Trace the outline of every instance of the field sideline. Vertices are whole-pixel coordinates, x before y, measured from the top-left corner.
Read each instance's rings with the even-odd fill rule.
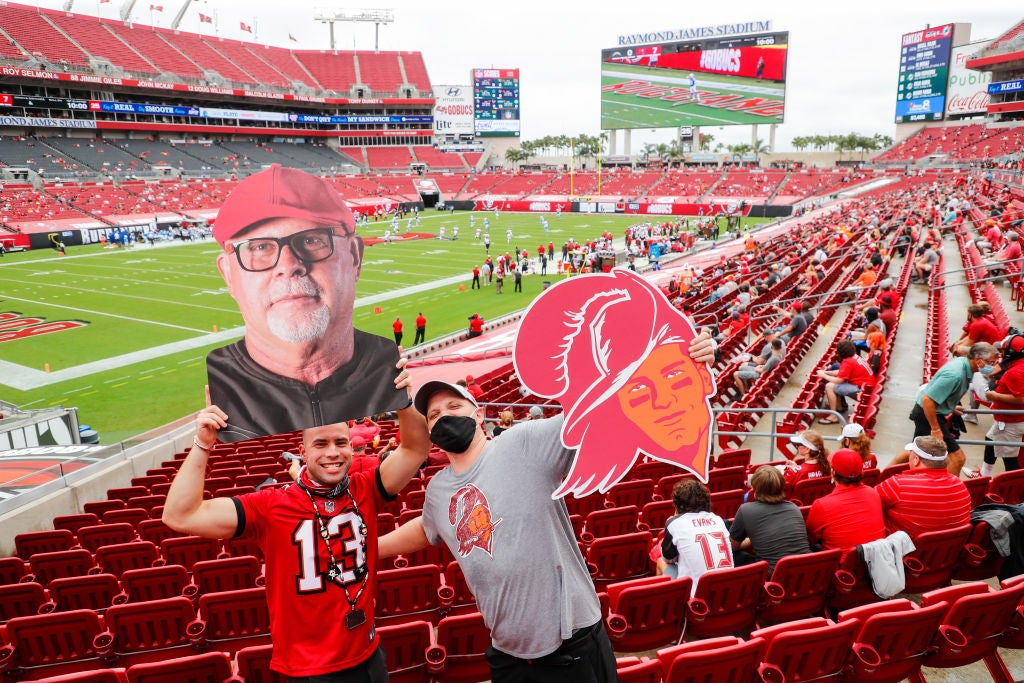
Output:
[[[64,258],[47,251],[11,254],[0,261],[0,398],[28,409],[62,405],[79,407],[79,421],[99,431],[103,444],[123,440],[191,413],[201,407],[207,351],[242,336],[242,320],[217,271],[214,260],[221,249],[212,240],[198,243],[110,251],[97,245],[71,248]],[[465,328],[467,317],[477,312],[487,320],[524,307],[542,290],[542,281],[558,279],[552,266],[547,277],[531,274],[524,278],[522,294],[513,293],[511,279],[499,297],[492,288],[470,291],[471,267],[482,262],[486,251],[469,227],[470,213],[427,212],[413,232],[436,233],[440,225],[460,227],[459,241],[423,239],[367,246],[357,293],[355,327],[390,338],[395,316],[403,318],[406,344],[414,339],[414,319],[420,310],[427,317],[427,341]],[[486,215],[491,222],[492,256],[519,246],[535,255],[539,244],[555,243],[556,253],[569,237],[583,242],[609,229],[621,245],[624,228],[639,221],[635,216],[611,215],[547,214],[551,234],[541,229],[540,214],[476,214],[477,227]],[[358,229],[364,237],[381,237],[388,224],[381,222]],[[37,329],[70,328],[22,338],[11,338],[33,323]],[[506,244],[506,229],[513,229],[513,242]]]

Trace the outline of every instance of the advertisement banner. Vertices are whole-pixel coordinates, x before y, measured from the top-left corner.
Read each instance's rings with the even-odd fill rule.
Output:
[[[989,101],[988,85],[991,81],[991,72],[983,72],[966,69],[966,60],[988,48],[992,41],[987,40],[954,47],[951,54],[946,109],[946,116],[961,115],[984,114]]]
[[[435,85],[436,99],[434,110],[434,133],[436,137],[445,136],[474,135],[473,118],[473,91],[471,85]]]

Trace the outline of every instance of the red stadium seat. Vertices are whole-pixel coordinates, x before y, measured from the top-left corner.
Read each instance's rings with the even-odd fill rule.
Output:
[[[441,590],[440,570],[436,564],[411,566],[378,572],[377,579],[376,624],[383,625],[422,620],[437,623],[442,597],[450,596],[450,589]]]
[[[595,539],[587,550],[586,561],[593,581],[598,591],[604,590],[609,584],[650,575],[651,568],[648,554],[652,539],[650,532],[633,533]]]
[[[97,654],[105,660],[125,667],[140,663],[162,661],[170,657],[192,654],[192,638],[198,630],[195,624],[196,615],[191,601],[184,597],[174,597],[169,599],[116,605],[108,609],[104,616],[106,631],[96,637],[94,645]]]
[[[628,473],[626,478],[631,480],[640,479],[649,479],[656,482],[665,476],[677,473],[678,468],[670,464],[653,460],[646,462],[641,462],[634,465]]]
[[[25,562],[20,557],[8,557],[4,558],[0,558],[0,585],[7,585],[17,583],[22,580],[26,573],[28,568]]]
[[[128,523],[115,523],[113,524],[102,524],[80,528],[77,533],[78,543],[81,547],[93,553],[102,546],[109,545],[130,543],[136,540],[136,528]]]
[[[257,587],[262,584],[261,577],[261,569],[259,561],[254,556],[239,556],[197,562],[192,566],[193,583],[200,595],[217,592],[241,590]]]
[[[782,557],[776,564],[770,580],[781,587],[783,596],[781,601],[767,603],[759,614],[759,621],[766,623],[787,621],[825,614],[826,601],[836,582],[836,573],[839,568],[842,552],[839,548],[819,552]]]
[[[154,566],[159,560],[157,550],[153,543],[146,541],[135,541],[135,542],[102,546],[96,550],[96,563],[101,570],[119,577],[126,571]]]
[[[48,587],[52,602],[58,611],[68,611],[82,609],[90,609],[102,614],[105,609],[112,605],[121,593],[121,588],[115,575],[106,573],[62,578],[51,581]]]
[[[139,522],[136,527],[139,539],[140,540],[152,542],[155,546],[159,547],[161,542],[166,538],[177,537],[182,537],[186,535],[174,530],[169,527],[160,519],[147,519]]]
[[[180,564],[190,572],[195,562],[216,560],[221,550],[221,544],[219,540],[193,536],[173,537],[162,540],[160,546],[160,553],[164,561],[168,564]]]
[[[612,584],[607,587],[609,602],[609,612],[606,622],[608,635],[617,651],[637,652],[678,643],[681,635],[693,581],[687,576],[674,581],[666,575],[660,575]]]
[[[429,669],[438,683],[474,683],[478,681],[487,681],[490,677],[490,670],[485,655],[490,644],[490,631],[484,623],[482,615],[477,612],[445,617],[437,624],[436,645],[428,650],[426,656]]]
[[[586,544],[592,542],[595,538],[627,534],[637,531],[639,508],[633,505],[595,510],[587,515],[581,540]]]
[[[136,526],[143,521],[152,517],[147,510],[140,508],[124,507],[126,508],[110,510],[103,513],[101,519],[102,523],[107,524],[126,522]]]
[[[461,567],[456,560],[452,560],[444,570],[444,584],[451,590],[444,595],[450,595],[450,602],[446,597],[442,599],[442,616],[451,615],[477,611],[476,600],[467,583]]]
[[[763,560],[743,567],[712,570],[701,576],[693,596],[688,604],[684,636],[687,640],[729,635],[750,629],[755,623],[758,613],[767,596],[765,584],[769,564]]]
[[[994,476],[989,484],[988,490],[985,497],[987,502],[1014,505],[1024,503],[1024,470],[1013,470],[1015,471],[1002,472]]]
[[[158,662],[137,664],[130,667],[125,671],[128,683],[175,683],[207,681],[211,683],[229,680],[234,672],[228,655],[222,652],[207,652],[200,654],[181,657]]]
[[[975,561],[978,565],[984,560],[983,556],[979,557],[965,547],[968,538],[972,532],[970,524],[946,530],[923,533],[913,539],[917,549],[903,558],[906,582],[904,593],[923,593],[949,585],[953,572],[960,563],[962,558],[966,561]]]
[[[50,553],[70,550],[75,544],[75,537],[73,533],[66,529],[51,530],[21,533],[16,535],[14,539],[17,556],[24,560],[28,560],[33,555],[41,553]]]
[[[745,466],[736,466],[711,469],[708,473],[708,478],[707,487],[712,493],[739,489],[743,489],[746,482],[747,475]]]
[[[66,529],[77,535],[77,531],[82,527],[95,525],[99,523],[99,519],[98,515],[91,513],[81,513],[77,514],[54,517],[53,522],[54,529]]]
[[[961,561],[955,566],[951,579],[959,581],[981,581],[998,576],[1005,560],[995,547],[992,541],[990,527],[986,522],[980,521],[973,524],[972,530],[966,541]]]
[[[642,508],[639,517],[638,526],[638,530],[647,530],[655,533],[664,529],[667,519],[675,514],[674,504],[672,500],[661,500],[648,503]]]
[[[419,620],[382,626],[377,629],[386,657],[390,683],[428,683],[433,680],[428,668],[426,653],[434,643],[433,625],[428,622]]]
[[[617,671],[619,683],[661,683],[662,677],[661,663],[656,659],[632,657],[617,658]]]
[[[735,637],[720,637],[683,644],[658,651],[658,659],[661,664],[663,683],[678,683],[723,681],[736,682],[760,681],[783,683],[782,673],[772,667],[766,667],[761,664],[767,645],[762,639],[752,639],[745,641]]]
[[[752,452],[750,448],[743,448],[739,449],[730,449],[724,450],[714,457],[713,468],[719,468],[733,467],[740,466],[745,468],[750,465]]]
[[[923,666],[938,668],[956,668],[991,657],[1000,643],[1000,639],[1011,631],[1024,591],[1024,583],[996,591],[983,582],[960,584],[922,594],[922,606],[928,607],[939,602],[950,604],[940,623],[938,631],[934,636],[931,651],[924,657]]]
[[[811,505],[814,501],[827,495],[832,492],[834,486],[830,477],[816,477],[818,478],[806,479],[797,482],[789,496],[789,500],[798,506]]]
[[[41,584],[34,582],[25,582],[0,585],[0,623],[5,622],[12,618],[35,615],[48,600],[47,595]]]
[[[270,619],[265,587],[202,594],[199,599],[199,616],[204,626],[201,636],[193,634],[193,638],[214,649],[226,652],[233,652],[245,647],[270,643]]]
[[[712,492],[710,496],[712,512],[725,520],[730,520],[734,518],[739,508],[744,503],[744,490],[740,489]]]
[[[869,683],[896,683],[907,679],[919,671],[924,658],[930,651],[941,620],[948,608],[948,603],[940,601],[928,607],[921,608],[906,599],[895,599],[862,606],[840,613],[838,619],[840,623],[855,619],[860,621],[860,626],[854,642],[871,647],[879,656],[880,662],[873,672],[860,671],[857,679]]]
[[[154,567],[128,570],[124,571],[120,578],[121,585],[128,602],[141,602],[164,599],[181,596],[189,583],[189,579],[184,567],[177,565],[165,565]]]
[[[28,678],[38,678],[86,670],[99,667],[92,641],[102,632],[100,617],[89,609],[14,618],[6,623],[6,639],[8,644],[0,649],[0,671],[20,671],[22,676]]]
[[[32,579],[45,587],[54,579],[75,576],[82,576],[90,572],[94,566],[93,556],[87,550],[78,549],[58,552],[38,553],[29,558]]]
[[[608,508],[612,507],[635,506],[639,509],[646,503],[651,501],[654,490],[654,482],[649,479],[639,479],[635,480],[622,480],[605,493],[604,507]]]
[[[775,666],[781,671],[785,681],[796,683],[803,681],[838,681],[848,670],[853,680],[858,680],[861,671],[871,671],[879,664],[879,657],[871,647],[863,644],[854,644],[861,623],[854,618],[838,624],[823,618],[812,618],[777,625],[751,632],[751,639],[762,639],[767,643],[764,661]]]

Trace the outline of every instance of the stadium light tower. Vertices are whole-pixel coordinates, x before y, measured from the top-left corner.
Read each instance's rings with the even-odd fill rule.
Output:
[[[123,22],[128,23],[136,2],[136,0],[127,0],[122,6],[120,12],[120,17]]]
[[[393,9],[354,9],[341,11],[332,14],[320,13],[315,16],[315,20],[329,24],[330,30],[330,48],[334,52],[335,46],[334,23],[339,22],[368,23],[375,23],[375,44],[374,51],[379,53],[379,29],[381,24],[390,24],[394,22]]]
[[[185,1],[180,10],[179,10],[171,24],[170,28],[173,30],[177,30],[180,24],[184,17],[186,12],[191,4],[194,0],[185,0]]]

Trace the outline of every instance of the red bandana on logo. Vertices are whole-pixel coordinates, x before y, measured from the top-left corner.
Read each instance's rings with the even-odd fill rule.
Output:
[[[459,542],[459,554],[465,558],[476,547],[492,555],[492,531],[501,522],[500,518],[492,521],[489,504],[483,492],[472,484],[468,484],[457,491],[451,498],[449,508],[449,522],[456,528],[456,536]]]

